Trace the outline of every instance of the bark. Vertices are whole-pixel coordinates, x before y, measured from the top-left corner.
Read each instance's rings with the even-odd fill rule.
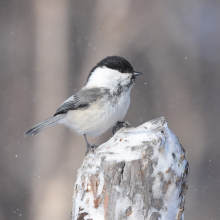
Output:
[[[185,158],[185,151],[179,142],[177,138],[168,127],[164,118],[159,118],[150,121],[136,128],[130,128],[122,129],[118,132],[107,142],[98,147],[97,149],[87,155],[81,167],[78,171],[78,176],[75,184],[72,215],[72,220],[82,220],[86,219],[95,220],[120,220],[124,219],[131,220],[153,220],[160,219],[165,220],[184,219],[184,209],[185,195],[187,187],[188,163]]]

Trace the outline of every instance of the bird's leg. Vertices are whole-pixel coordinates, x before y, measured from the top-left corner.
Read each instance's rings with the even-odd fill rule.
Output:
[[[118,121],[112,129],[112,131],[113,135],[122,128],[125,127],[125,128],[129,128],[130,126],[130,125],[127,121],[125,122]]]
[[[86,148],[86,156],[90,151],[93,152],[94,152],[94,150],[99,146],[92,144],[91,146],[89,143],[87,139],[86,134],[84,134],[84,138],[86,143],[87,150]]]
[[[89,149],[90,145],[87,139],[86,134],[84,134],[84,138],[86,143],[87,149],[88,147]]]

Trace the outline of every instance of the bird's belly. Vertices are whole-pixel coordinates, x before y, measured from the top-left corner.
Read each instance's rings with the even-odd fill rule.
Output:
[[[130,99],[119,99],[117,103],[114,106],[110,101],[107,105],[104,101],[102,104],[102,102],[90,105],[87,109],[72,110],[67,113],[62,123],[69,127],[79,134],[87,134],[92,136],[96,136],[101,134],[105,132],[110,128],[113,127],[116,122],[119,121],[123,120],[124,117],[126,113],[130,103]]]

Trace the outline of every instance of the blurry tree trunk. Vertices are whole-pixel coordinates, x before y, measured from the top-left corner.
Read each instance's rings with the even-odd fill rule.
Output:
[[[67,97],[67,88],[68,62],[68,13],[67,15],[68,3],[66,0],[59,0],[55,1],[47,0],[40,0],[34,2],[35,10],[36,27],[35,58],[35,73],[34,77],[35,103],[34,109],[35,113],[34,123],[38,123],[43,120],[53,115],[56,109]],[[64,158],[60,156],[63,149],[63,145],[62,133],[60,136],[59,125],[57,128],[53,127],[44,131],[35,138],[34,149],[34,168],[33,172],[35,175],[33,179],[33,206],[36,208],[32,212],[32,219],[39,220],[53,219],[54,220],[65,219],[68,217],[67,204],[65,195],[58,194],[56,199],[52,199],[55,192],[65,191],[65,183],[61,175],[56,176],[58,170],[60,170],[60,164]]]
[[[73,204],[72,220],[80,220],[87,219],[100,220],[104,219],[113,220],[123,220],[121,219],[140,220],[145,219],[152,220],[161,219],[165,220],[184,219],[184,209],[185,195],[187,187],[188,163],[185,158],[185,152],[181,145],[176,137],[168,127],[164,118],[159,118],[150,121],[136,128],[122,129],[113,136],[109,141],[102,145],[93,152],[89,153],[84,160],[82,167],[78,171],[78,176],[75,186]]]

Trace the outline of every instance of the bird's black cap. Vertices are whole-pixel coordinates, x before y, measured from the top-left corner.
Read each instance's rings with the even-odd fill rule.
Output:
[[[122,73],[134,73],[133,67],[131,65],[127,60],[122,57],[118,56],[109,56],[105,58],[98,63],[97,64],[90,72],[91,74],[96,68],[101,67],[106,67],[115,70],[117,70]]]

